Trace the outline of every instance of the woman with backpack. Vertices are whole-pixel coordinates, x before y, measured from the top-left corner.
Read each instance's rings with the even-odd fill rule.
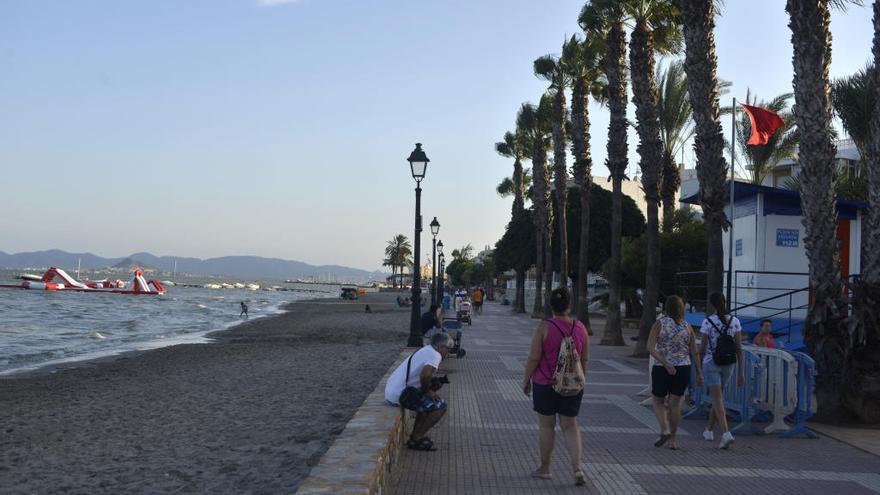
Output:
[[[671,450],[678,450],[677,432],[681,419],[681,401],[685,391],[689,386],[692,361],[696,369],[696,386],[702,385],[703,379],[701,363],[697,353],[696,340],[692,327],[684,319],[684,304],[681,298],[669,295],[664,304],[664,315],[654,323],[648,338],[648,349],[654,361],[651,372],[651,381],[653,401],[653,408],[661,430],[660,438],[654,443],[654,447],[660,447],[668,441]]]
[[[714,441],[714,427],[717,422],[723,434],[718,448],[727,449],[735,440],[729,430],[723,398],[723,387],[729,380],[735,367],[738,372],[737,387],[743,386],[745,380],[743,366],[744,358],[740,340],[742,330],[740,322],[737,318],[730,315],[723,294],[713,292],[708,300],[716,312],[703,320],[700,330],[702,337],[700,353],[702,357],[704,379],[712,399],[712,407],[709,417],[709,423],[702,435],[706,441]]]
[[[571,462],[576,485],[580,486],[586,484],[586,478],[581,468],[582,449],[580,432],[577,421],[582,398],[589,347],[587,331],[581,322],[569,316],[571,296],[567,288],[562,287],[552,291],[550,301],[554,318],[541,322],[535,330],[525,369],[525,377],[522,385],[524,393],[533,397],[533,409],[539,414],[539,444],[541,465],[531,476],[543,479],[551,479],[550,464],[555,438],[555,427],[558,416]]]

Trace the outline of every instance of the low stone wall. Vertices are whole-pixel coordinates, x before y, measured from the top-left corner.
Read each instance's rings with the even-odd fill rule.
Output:
[[[296,493],[304,495],[323,494],[384,494],[391,470],[405,442],[410,415],[401,414],[401,410],[386,403],[384,396],[385,385],[391,372],[412,353],[414,349],[404,349],[374,390],[367,398],[303,483],[299,487]]]

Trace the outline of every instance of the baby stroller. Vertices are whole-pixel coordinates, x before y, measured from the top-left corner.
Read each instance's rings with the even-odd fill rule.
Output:
[[[461,322],[456,319],[445,318],[442,324],[442,331],[448,334],[453,340],[453,346],[449,348],[449,353],[454,355],[458,358],[463,358],[467,352],[461,347],[462,329]]]
[[[459,304],[458,309],[456,313],[456,317],[457,321],[461,322],[465,322],[469,325],[472,325],[472,304],[468,301],[464,301]]]

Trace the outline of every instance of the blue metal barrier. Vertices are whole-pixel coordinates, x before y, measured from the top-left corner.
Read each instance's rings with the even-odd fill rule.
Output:
[[[796,384],[797,390],[797,405],[793,415],[794,421],[794,425],[787,431],[782,434],[782,438],[791,438],[799,434],[803,434],[808,438],[815,439],[819,436],[807,427],[805,423],[813,414],[812,407],[812,400],[814,384],[814,378],[816,374],[816,369],[814,360],[807,354],[800,352],[791,352],[797,361],[798,367]]]

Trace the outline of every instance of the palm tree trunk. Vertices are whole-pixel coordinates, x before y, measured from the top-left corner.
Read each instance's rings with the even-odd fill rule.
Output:
[[[846,326],[847,303],[844,299],[836,225],[837,219],[833,184],[836,149],[831,134],[832,107],[828,74],[831,58],[830,13],[827,0],[808,1],[787,0],[786,10],[790,17],[789,26],[792,32],[795,104],[793,110],[800,136],[799,161],[801,165],[801,198],[805,230],[804,242],[809,265],[811,295],[813,299],[805,324],[804,339],[817,364],[816,392],[818,403],[818,416],[823,419],[840,421],[850,416],[848,397],[861,395],[861,391],[852,389],[853,384],[847,382],[847,359],[851,344]]]
[[[544,234],[544,244],[545,262],[544,275],[545,279],[544,286],[545,293],[544,310],[544,317],[549,319],[552,315],[552,312],[550,304],[551,298],[551,293],[553,289],[553,274],[554,274],[552,262],[552,239],[551,228],[546,228]],[[552,225],[552,217],[545,223],[549,226]]]
[[[675,201],[675,195],[680,185],[680,177],[677,164],[671,155],[665,155],[663,159],[662,171],[661,188],[662,206],[663,210],[662,229],[663,233],[668,233],[672,232],[673,226],[673,214],[676,208]]]
[[[543,290],[544,280],[545,258],[552,258],[551,252],[545,248],[545,239],[548,235],[549,222],[548,218],[549,186],[547,179],[546,152],[544,145],[543,137],[537,137],[533,146],[532,168],[533,174],[533,203],[535,211],[534,220],[536,227],[536,289],[532,317],[539,318],[543,317],[545,313],[544,308],[545,304]]]
[[[582,77],[575,82],[572,90],[572,131],[571,136],[574,161],[574,176],[579,189],[580,213],[580,246],[578,256],[578,267],[575,308],[578,319],[589,329],[589,296],[587,288],[587,283],[589,268],[590,193],[592,185],[591,166],[592,165],[589,128],[590,126],[588,108],[589,101],[586,89],[586,81]]]
[[[566,213],[567,201],[567,191],[568,173],[566,163],[565,136],[566,105],[564,88],[558,88],[554,100],[552,133],[554,152],[554,177],[557,200],[557,210],[555,215],[557,220],[557,227],[559,235],[560,271],[560,287],[568,287],[568,239]]]
[[[516,290],[514,306],[514,313],[525,313],[525,289],[524,285],[525,281],[525,270],[521,269],[516,269]]]
[[[519,158],[516,158],[514,165],[513,184],[514,182],[514,197],[512,211],[514,218],[524,210],[523,166]]]
[[[659,195],[659,174],[662,161],[662,144],[659,134],[659,122],[657,114],[657,91],[654,76],[654,59],[653,36],[646,23],[638,22],[632,32],[630,47],[630,64],[632,71],[633,98],[636,108],[637,132],[639,136],[638,150],[642,175],[642,184],[647,205],[646,252],[646,268],[644,306],[639,332],[639,340],[633,355],[640,356],[647,356],[647,337],[656,319],[655,311],[659,294],[659,270],[660,264],[658,215]]]
[[[627,123],[626,112],[627,101],[626,40],[622,22],[616,22],[611,25],[607,35],[606,62],[605,72],[608,83],[608,104],[610,116],[607,147],[608,167],[613,181],[612,198],[611,255],[609,274],[609,299],[605,329],[601,345],[625,345],[622,333],[620,309],[622,287],[621,264],[622,212],[622,183],[628,163]]]
[[[543,259],[545,255],[544,251],[543,230],[539,227],[537,228],[536,243],[535,285],[535,293],[532,314],[532,318],[542,318],[544,313],[543,294]],[[535,221],[540,223],[540,220]]]
[[[720,120],[720,111],[718,95],[717,60],[714,37],[715,11],[713,0],[681,0],[684,39],[686,43],[684,68],[687,76],[688,89],[695,125],[695,146],[701,205],[703,210],[708,238],[707,269],[707,292],[721,292],[723,284],[723,265],[724,261],[722,237],[722,230],[730,226],[725,211],[726,194],[725,181],[728,170],[723,154],[724,142]]]

